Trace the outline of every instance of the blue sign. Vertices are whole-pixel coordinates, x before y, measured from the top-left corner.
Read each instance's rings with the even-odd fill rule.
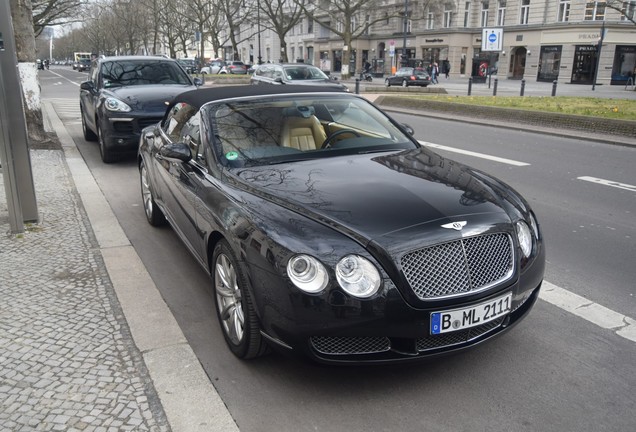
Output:
[[[497,39],[497,35],[495,33],[491,33],[493,34],[490,34],[488,38],[491,43],[495,43]]]

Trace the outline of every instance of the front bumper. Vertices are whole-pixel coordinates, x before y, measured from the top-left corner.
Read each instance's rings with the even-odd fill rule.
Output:
[[[276,333],[283,337],[277,338],[263,331],[263,336],[268,339],[273,347],[288,353],[307,357],[319,363],[344,365],[351,364],[380,364],[398,362],[408,362],[458,352],[475,346],[502,334],[509,330],[527,316],[539,296],[540,285],[525,295],[513,297],[513,307],[510,313],[485,324],[467,329],[436,335],[430,334],[430,314],[433,310],[415,311],[400,307],[392,313],[392,317],[372,319],[373,311],[369,311],[369,319],[351,320],[351,324],[343,327],[333,322],[319,326],[300,326],[298,330],[289,332],[281,329]],[[340,329],[331,328],[333,324]]]
[[[102,132],[104,141],[109,150],[121,153],[136,152],[138,149],[141,131],[146,127],[157,123],[162,120],[160,116],[112,116],[107,118],[101,122]]]

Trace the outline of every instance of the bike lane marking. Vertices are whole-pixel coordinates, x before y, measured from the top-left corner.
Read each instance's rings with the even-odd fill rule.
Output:
[[[489,160],[506,164],[516,166],[528,166],[531,164],[523,162],[499,157],[455,148],[424,141],[417,141],[422,145],[433,148],[447,151],[466,155]]]

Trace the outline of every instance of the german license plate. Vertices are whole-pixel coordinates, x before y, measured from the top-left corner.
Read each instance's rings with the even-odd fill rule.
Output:
[[[431,334],[438,334],[452,332],[477,326],[494,320],[509,313],[511,309],[511,303],[512,293],[507,294],[493,299],[470,307],[458,309],[435,312],[431,313]]]

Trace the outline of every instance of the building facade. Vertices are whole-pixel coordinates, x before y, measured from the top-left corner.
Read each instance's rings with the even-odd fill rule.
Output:
[[[553,0],[417,0],[404,3],[400,0],[377,0],[369,11],[352,18],[352,25],[382,18],[347,46],[319,21],[304,19],[286,36],[289,60],[315,64],[330,72],[343,72],[344,51],[350,50],[349,73],[356,73],[368,59],[378,77],[389,74],[403,63],[426,65],[436,61],[441,69],[449,66],[449,76],[483,78],[490,73],[497,74],[500,78],[566,82],[576,84],[591,84],[597,74],[597,84],[623,85],[633,82],[636,64],[636,0],[621,1]],[[240,52],[242,61],[255,63],[259,51],[263,62],[277,62],[280,58],[280,45],[274,33],[266,30],[241,45]],[[483,50],[482,33],[484,29],[499,29],[502,37],[500,49],[496,51]]]

